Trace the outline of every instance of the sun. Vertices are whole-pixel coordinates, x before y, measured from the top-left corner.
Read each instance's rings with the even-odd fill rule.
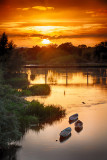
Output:
[[[51,43],[52,42],[48,39],[44,39],[41,41],[43,42],[41,43],[46,45]]]

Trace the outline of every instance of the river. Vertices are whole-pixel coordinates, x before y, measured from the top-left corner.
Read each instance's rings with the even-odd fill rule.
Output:
[[[48,96],[32,96],[25,98],[29,101],[38,100],[42,103],[46,104],[50,104],[61,105],[66,111],[66,116],[62,119],[56,121],[52,123],[47,123],[39,127],[37,126],[28,130],[21,141],[20,140],[20,144],[23,147],[17,151],[16,156],[16,160],[106,160],[107,158],[107,68],[85,69],[50,69],[28,68],[23,71],[28,74],[28,79],[31,85],[38,84],[50,84],[51,88],[51,94]],[[69,117],[75,113],[79,113],[79,118],[83,123],[83,128],[79,133],[75,129],[74,123],[69,124]],[[72,127],[71,135],[66,141],[60,142],[59,138],[59,134],[61,130],[67,127]]]

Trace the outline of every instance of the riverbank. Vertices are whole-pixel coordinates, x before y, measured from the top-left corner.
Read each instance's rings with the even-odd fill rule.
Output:
[[[19,91],[8,84],[4,78],[3,80],[3,73],[4,72],[0,71],[0,152],[9,149],[7,148],[13,143],[20,140],[21,138],[29,128],[32,125],[40,124],[43,122],[47,123],[51,121],[53,122],[65,116],[65,109],[64,109],[57,105],[45,105],[36,100],[34,100],[30,102],[21,97],[20,92],[21,91]],[[42,92],[46,92],[43,94],[48,94],[49,90],[50,92],[50,87],[47,85],[36,85],[29,88],[29,89],[33,95],[38,94],[42,94]]]

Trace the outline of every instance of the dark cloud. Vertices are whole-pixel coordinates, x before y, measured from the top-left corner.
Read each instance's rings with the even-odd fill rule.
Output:
[[[93,34],[87,34],[73,35],[65,35],[53,36],[49,36],[41,34],[30,34],[32,35],[24,34],[8,34],[8,37],[17,37],[26,38],[30,38],[35,37],[36,38],[47,39],[47,38],[51,40],[53,40],[57,39],[55,40],[60,39],[65,39],[80,38],[97,38],[98,37],[103,38],[107,38],[107,33],[102,34],[102,33],[97,34],[97,33]]]
[[[37,5],[45,5],[45,0],[0,0],[0,5],[4,5],[2,4],[7,5],[11,5],[13,7],[23,7]]]
[[[104,3],[107,4],[107,0],[99,0],[100,3]]]
[[[6,5],[10,5],[16,7],[16,6],[19,7],[33,6],[38,5],[48,6],[52,6],[58,8],[73,7],[85,7],[85,6],[93,8],[93,7],[97,7],[97,4],[105,4],[103,5],[107,4],[107,0],[14,0],[16,1],[10,0],[0,0],[0,5],[2,4]]]

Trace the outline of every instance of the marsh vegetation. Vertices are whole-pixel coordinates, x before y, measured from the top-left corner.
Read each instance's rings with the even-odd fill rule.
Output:
[[[50,94],[50,90],[51,90],[49,85],[36,85],[29,87],[29,82],[27,78],[26,74],[21,73],[21,71],[23,63],[22,57],[15,49],[14,51],[15,46],[14,46],[13,42],[8,42],[8,40],[7,36],[4,32],[0,39],[0,63],[1,67],[0,72],[0,152],[4,150],[9,148],[10,144],[19,140],[23,135],[28,128],[32,125],[44,122],[50,122],[47,120],[53,121],[57,119],[59,119],[65,116],[65,110],[60,107],[54,105],[50,105],[46,106],[37,101],[28,102],[20,96],[31,95],[46,95]]]

